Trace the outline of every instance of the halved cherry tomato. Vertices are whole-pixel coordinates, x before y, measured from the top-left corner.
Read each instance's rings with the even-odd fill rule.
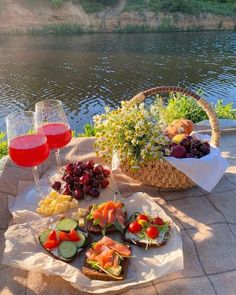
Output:
[[[48,239],[49,240],[57,240],[57,234],[55,230],[54,230],[49,234]]]
[[[157,227],[153,226],[149,226],[146,230],[146,233],[148,237],[154,239],[158,237],[159,235],[159,229],[158,231]]]
[[[71,230],[69,236],[71,241],[79,241],[80,239],[80,238],[76,230]]]
[[[149,220],[148,216],[144,214],[141,214],[137,216],[137,220],[143,220],[148,222]]]
[[[164,221],[161,219],[163,218],[157,217],[153,219],[152,223],[160,226],[164,225]]]
[[[142,230],[142,226],[136,221],[134,221],[130,223],[128,227],[128,231],[132,233],[137,233],[141,231]]]
[[[70,238],[69,234],[65,233],[67,232],[60,231],[59,233],[59,237],[61,241],[66,241],[70,240]]]
[[[56,247],[60,244],[60,242],[56,240],[48,240],[48,241],[44,243],[44,247],[49,250],[50,250]]]

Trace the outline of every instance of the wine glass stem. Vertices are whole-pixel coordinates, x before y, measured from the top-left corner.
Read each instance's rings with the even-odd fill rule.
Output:
[[[55,152],[56,159],[58,168],[58,171],[61,170],[62,166],[61,163],[60,150],[58,149],[56,149]]]
[[[35,182],[36,188],[37,193],[40,193],[40,191],[39,178],[37,166],[36,166],[32,168],[32,170]]]

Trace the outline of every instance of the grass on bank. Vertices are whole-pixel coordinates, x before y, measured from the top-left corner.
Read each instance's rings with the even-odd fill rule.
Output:
[[[28,30],[28,33],[33,35],[44,34],[79,34],[86,33],[86,32],[79,24],[73,23],[60,23],[56,24],[52,24],[44,26],[40,28],[32,28]]]
[[[203,120],[208,119],[207,115],[203,109],[191,98],[181,95],[171,94],[170,98],[166,107],[160,106],[162,109],[161,111],[163,116],[167,123],[169,123],[176,119],[184,118],[192,120],[195,123],[199,122]],[[215,110],[219,119],[236,119],[236,111],[233,107],[233,103],[224,104],[222,100],[218,100],[214,107]],[[90,137],[95,136],[96,132],[95,127],[91,124],[87,123],[84,127],[83,133],[77,133],[73,130],[73,137]],[[6,138],[6,133],[2,132],[0,134],[0,159],[8,154],[8,146]]]
[[[127,0],[126,8],[123,10],[128,11],[135,11],[142,12],[143,10],[147,10],[152,11],[156,13],[161,12],[169,12],[171,13],[180,12],[185,14],[198,15],[201,13],[211,13],[215,15],[232,16],[236,14],[236,4],[234,0]]]

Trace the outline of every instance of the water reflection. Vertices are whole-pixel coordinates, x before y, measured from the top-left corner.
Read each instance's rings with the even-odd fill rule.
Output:
[[[158,85],[176,85],[187,86],[194,90],[202,89],[206,98],[212,102],[221,97],[227,102],[236,100],[236,32],[218,32],[204,33],[133,34],[96,34],[80,36],[42,36],[32,37],[22,36],[16,37],[0,36],[0,127],[3,123],[5,116],[14,109],[28,109],[33,108],[35,102],[41,99],[52,98],[57,98],[63,101],[72,129],[81,130],[84,123],[90,121],[92,116],[97,113],[101,113],[106,104],[116,107],[122,99],[130,98],[139,91]]]

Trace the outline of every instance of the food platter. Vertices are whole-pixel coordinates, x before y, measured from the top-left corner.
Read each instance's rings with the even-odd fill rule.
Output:
[[[42,248],[37,238],[43,227],[46,227],[53,219],[49,217],[42,217],[34,213],[34,208],[30,211],[24,213],[27,218],[32,217],[30,222],[19,224],[9,227],[6,233],[6,247],[3,259],[3,263],[32,271],[37,270],[49,274],[57,275],[68,281],[75,287],[80,290],[95,293],[104,293],[110,291],[114,291],[153,280],[172,272],[181,270],[183,267],[183,260],[182,243],[178,228],[173,222],[170,217],[166,215],[163,209],[149,196],[143,193],[137,193],[126,199],[117,194],[117,196],[126,206],[128,216],[137,210],[141,210],[150,214],[155,214],[170,222],[170,238],[168,242],[164,247],[149,249],[142,248],[131,245],[132,251],[132,259],[130,259],[127,277],[124,281],[114,282],[107,282],[95,280],[91,280],[82,274],[81,269],[84,259],[84,255],[80,255],[77,259],[70,263],[58,260],[48,255]],[[111,199],[114,195],[111,192],[116,189],[115,183],[111,176],[112,191],[108,189],[104,190],[99,199],[96,199],[97,203]],[[83,200],[79,203],[81,207],[87,208],[91,201],[87,200]],[[115,240],[119,240],[120,234],[114,234],[110,236]],[[18,232],[18,238],[14,237],[16,232]],[[18,208],[20,201],[18,200]],[[18,209],[17,213],[20,214]]]

